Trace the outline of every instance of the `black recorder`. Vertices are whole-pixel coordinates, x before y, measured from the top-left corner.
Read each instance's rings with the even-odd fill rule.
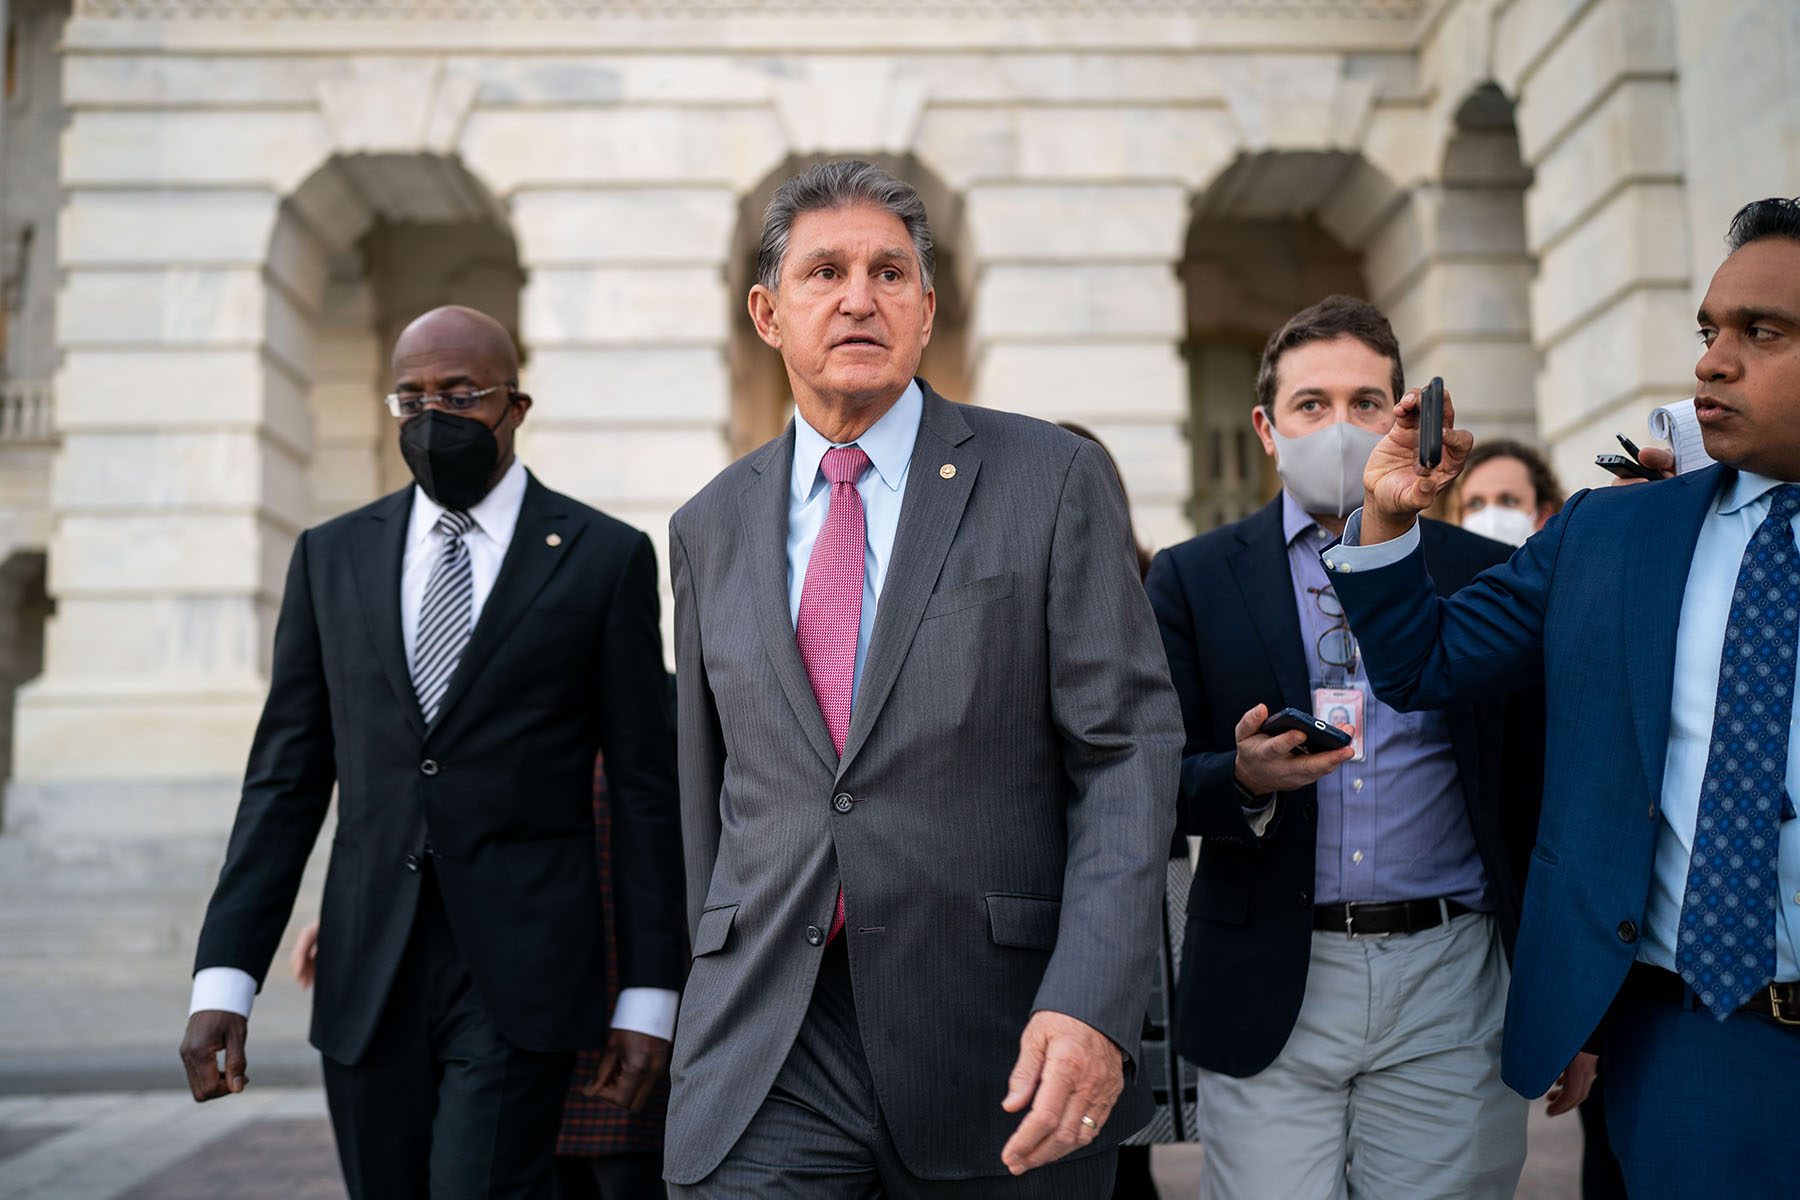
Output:
[[[1422,469],[1435,470],[1442,460],[1445,398],[1444,383],[1441,377],[1433,377],[1421,391],[1418,411],[1419,421],[1418,463]]]
[[[1628,453],[1622,455],[1606,453],[1595,456],[1595,464],[1619,478],[1656,481],[1664,477],[1663,473],[1643,465],[1638,459],[1639,451],[1635,444],[1621,434],[1615,434],[1616,438]]]
[[[1288,707],[1270,716],[1261,727],[1261,734],[1272,736],[1296,730],[1304,731],[1306,739],[1294,752],[1308,754],[1340,750],[1352,745],[1353,739],[1350,734],[1300,709]]]

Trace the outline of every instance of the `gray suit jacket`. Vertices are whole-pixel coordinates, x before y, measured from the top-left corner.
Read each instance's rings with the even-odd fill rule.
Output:
[[[723,471],[671,522],[683,820],[694,961],[677,1026],[665,1166],[670,1181],[692,1184],[716,1168],[765,1098],[807,1011],[841,877],[846,909],[846,937],[863,1047],[897,1151],[913,1174],[934,1179],[1002,1174],[999,1152],[1019,1119],[1000,1109],[1024,1024],[1040,1008],[1070,1014],[1102,1031],[1135,1060],[1153,963],[1183,736],[1179,707],[1130,545],[1122,490],[1099,448],[1041,420],[950,404],[928,388],[893,552],[842,759],[834,751],[795,643],[784,554],[794,429]],[[1149,1116],[1148,1091],[1131,1086],[1093,1147],[1105,1149]]]

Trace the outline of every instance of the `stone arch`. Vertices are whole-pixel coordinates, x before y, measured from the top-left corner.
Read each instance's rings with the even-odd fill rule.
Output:
[[[1538,363],[1532,344],[1530,288],[1534,267],[1525,238],[1523,197],[1531,178],[1520,159],[1511,101],[1492,83],[1477,86],[1450,110],[1441,156],[1420,157],[1407,138],[1407,155],[1394,154],[1394,137],[1369,135],[1362,146],[1243,151],[1197,193],[1182,272],[1187,288],[1194,522],[1202,529],[1241,516],[1274,491],[1276,480],[1245,429],[1254,352],[1284,316],[1331,291],[1355,291],[1380,306],[1394,323],[1410,383],[1441,374],[1458,394],[1460,420],[1478,433],[1529,436],[1535,431],[1533,385]],[[1242,264],[1221,273],[1220,256],[1258,265],[1258,279],[1249,282]]]
[[[1294,150],[1239,154],[1195,196],[1181,269],[1188,323],[1183,346],[1188,363],[1193,491],[1189,509],[1195,527],[1203,530],[1246,516],[1274,493],[1278,483],[1249,426],[1257,364],[1264,341],[1291,313],[1335,291],[1360,295],[1386,307],[1408,277],[1404,267],[1419,239],[1407,193],[1361,155],[1346,150]]]
[[[1404,343],[1411,378],[1441,375],[1453,385],[1460,379],[1459,418],[1479,435],[1535,438],[1538,428],[1534,393],[1540,358],[1533,344],[1533,284],[1537,269],[1526,234],[1525,196],[1533,175],[1521,158],[1513,99],[1490,80],[1471,88],[1453,110],[1435,183],[1417,192],[1422,241],[1429,253],[1405,317]]]
[[[791,156],[742,197],[727,269],[726,293],[731,334],[729,351],[732,395],[730,437],[733,454],[744,453],[779,433],[792,411],[790,389],[779,357],[759,340],[746,310],[765,208],[782,181],[826,158],[863,157],[913,185],[919,192],[931,220],[936,262],[934,283],[939,297],[933,336],[922,357],[919,372],[940,393],[957,400],[969,400],[971,375],[969,330],[970,264],[964,245],[962,200],[940,177],[915,156],[887,154]]]
[[[519,337],[520,295],[525,279],[506,209],[458,159],[443,154],[336,154],[315,170],[283,204],[270,244],[270,273],[283,282],[307,351],[304,363],[289,363],[305,390],[311,433],[307,475],[311,519],[323,519],[404,484],[407,477],[391,435],[391,420],[376,402],[385,382],[387,354],[401,327],[416,314],[441,304],[465,304],[489,313]]]

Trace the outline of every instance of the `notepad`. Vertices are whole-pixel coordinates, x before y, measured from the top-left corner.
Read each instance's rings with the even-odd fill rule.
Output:
[[[1716,461],[1708,455],[1704,447],[1701,428],[1695,410],[1695,402],[1692,398],[1653,409],[1649,419],[1650,431],[1655,438],[1668,442],[1672,448],[1676,474],[1686,474],[1711,466]]]

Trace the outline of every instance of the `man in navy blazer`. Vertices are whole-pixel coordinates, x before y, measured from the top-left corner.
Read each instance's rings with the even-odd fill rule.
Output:
[[[1791,795],[1800,794],[1800,763],[1792,737],[1796,643],[1800,638],[1800,554],[1793,537],[1800,506],[1800,202],[1766,199],[1740,210],[1698,316],[1697,412],[1713,467],[1650,485],[1582,493],[1510,559],[1449,599],[1437,596],[1418,552],[1415,517],[1458,473],[1473,441],[1448,411],[1444,460],[1434,471],[1417,468],[1417,395],[1402,400],[1395,428],[1369,459],[1364,507],[1324,560],[1365,653],[1375,691],[1398,708],[1430,707],[1543,681],[1549,701],[1543,809],[1515,956],[1503,1064],[1505,1080],[1525,1095],[1541,1094],[1583,1043],[1598,1043],[1612,1138],[1633,1197],[1800,1196],[1800,1157],[1790,1101],[1800,1070],[1800,838]]]
[[[1527,1105],[1498,1080],[1509,946],[1516,926],[1541,777],[1542,705],[1522,703],[1509,721],[1509,697],[1498,692],[1428,714],[1401,714],[1371,698],[1355,647],[1318,556],[1361,499],[1364,462],[1390,426],[1403,383],[1399,344],[1385,315],[1364,300],[1334,295],[1293,315],[1267,343],[1251,423],[1285,486],[1261,512],[1161,552],[1146,580],[1186,723],[1178,808],[1181,831],[1203,839],[1190,896],[1174,1022],[1178,1051],[1199,1067],[1200,1138],[1208,1146],[1201,1189],[1211,1200],[1320,1195],[1511,1200],[1525,1159]],[[1433,581],[1450,593],[1507,557],[1507,546],[1439,522],[1424,523],[1424,556]],[[1307,711],[1356,735],[1350,749],[1297,756],[1298,733],[1260,734],[1266,716],[1286,706]],[[1582,1063],[1567,1100],[1571,1107],[1587,1084]]]

